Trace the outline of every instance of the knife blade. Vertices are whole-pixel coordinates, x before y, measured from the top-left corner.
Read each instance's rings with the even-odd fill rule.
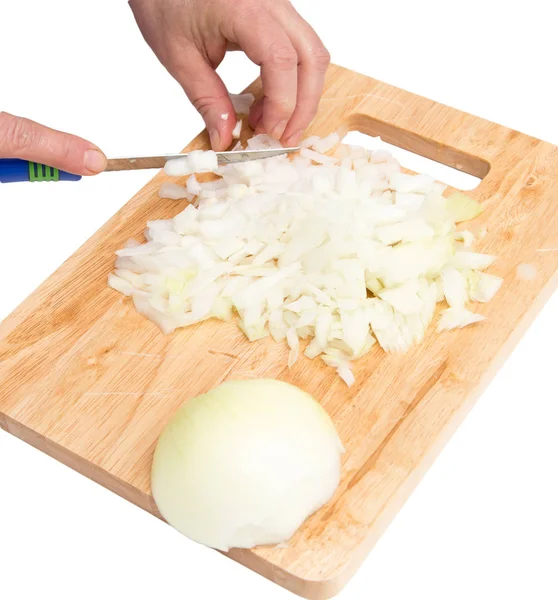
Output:
[[[138,156],[114,158],[108,159],[105,171],[139,170],[142,169],[159,169],[163,168],[168,160],[187,157],[187,153],[180,154],[172,154],[153,156]],[[216,153],[219,166],[220,165],[243,162],[274,157],[298,151],[300,147],[290,147],[288,148],[249,150],[229,151]]]

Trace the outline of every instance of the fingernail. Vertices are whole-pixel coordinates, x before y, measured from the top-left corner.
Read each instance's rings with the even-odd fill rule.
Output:
[[[301,137],[302,137],[304,130],[300,130],[294,133],[285,140],[285,144],[288,146],[296,146],[299,142]]]
[[[104,154],[99,150],[95,149],[91,149],[86,151],[84,165],[86,170],[94,174],[102,172],[106,166],[107,160]]]
[[[220,145],[220,137],[219,133],[217,129],[211,129],[209,133],[210,139],[210,143],[213,150],[218,150]]]
[[[276,139],[280,140],[284,132],[287,125],[288,121],[284,120],[285,121],[280,121],[274,128],[272,131],[271,136]]]

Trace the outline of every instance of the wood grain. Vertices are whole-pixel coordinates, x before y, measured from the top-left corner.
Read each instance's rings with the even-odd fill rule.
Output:
[[[472,194],[486,209],[472,227],[489,231],[479,249],[500,256],[492,271],[506,279],[503,288],[491,303],[477,307],[489,320],[477,326],[440,335],[431,332],[423,344],[403,356],[385,354],[377,348],[355,365],[356,384],[349,389],[320,361],[301,360],[289,371],[286,367],[287,349],[266,339],[250,345],[233,325],[209,321],[167,337],[135,311],[131,303],[105,285],[118,249],[131,237],[140,239],[147,220],[172,217],[184,204],[157,199],[157,189],[165,177],[161,172],[88,241],[0,325],[0,426],[157,516],[149,485],[151,459],[156,439],[169,418],[184,400],[231,378],[274,377],[296,384],[319,399],[334,421],[346,448],[341,485],[332,501],[310,518],[284,549],[231,550],[229,556],[305,598],[319,599],[333,596],[352,575],[553,290],[557,286],[558,252],[538,250],[558,247],[558,150],[552,145],[332,65],[318,114],[308,134],[326,135],[333,129],[358,130],[485,179]],[[538,272],[534,281],[522,282],[514,274],[519,263],[533,264]],[[208,146],[205,133],[191,143],[189,149]]]

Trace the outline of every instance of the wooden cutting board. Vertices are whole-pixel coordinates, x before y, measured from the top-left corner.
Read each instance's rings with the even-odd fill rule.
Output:
[[[333,500],[310,518],[283,549],[232,550],[229,556],[305,598],[330,598],[347,582],[511,350],[557,284],[558,254],[558,149],[552,145],[333,65],[329,71],[320,111],[308,134],[326,135],[333,130],[359,130],[484,179],[471,195],[481,201],[486,211],[472,226],[477,231],[486,226],[488,233],[479,244],[480,250],[500,256],[491,271],[506,278],[502,289],[493,301],[475,309],[489,317],[486,322],[463,330],[428,335],[424,343],[405,355],[386,355],[376,345],[370,355],[355,364],[356,385],[349,389],[321,361],[302,359],[289,371],[286,367],[287,349],[268,340],[249,344],[234,325],[211,321],[167,336],[134,311],[132,304],[105,284],[115,260],[114,252],[133,236],[140,239],[147,220],[173,217],[185,204],[157,199],[157,189],[166,176],[160,173],[70,258],[0,326],[0,426],[148,511],[158,516],[150,491],[150,468],[154,446],[163,426],[183,401],[231,378],[273,377],[296,384],[319,399],[334,421],[346,447],[341,484]],[[523,262],[536,267],[536,278],[527,282],[516,278],[516,267]],[[203,133],[188,148],[208,147]]]

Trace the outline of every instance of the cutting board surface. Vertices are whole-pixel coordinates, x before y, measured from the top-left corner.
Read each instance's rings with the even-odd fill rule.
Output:
[[[318,398],[334,421],[347,450],[343,460],[342,481],[332,501],[310,518],[291,539],[287,547],[231,551],[228,555],[296,593],[313,599],[332,597],[352,575],[543,304],[556,287],[558,263],[558,149],[552,145],[335,66],[330,67],[319,113],[307,134],[325,135],[334,130],[358,130],[485,179],[470,195],[482,202],[485,212],[471,226],[476,232],[485,226],[489,232],[476,247],[499,258],[490,271],[506,279],[494,301],[475,309],[489,317],[483,324],[442,334],[429,333],[424,343],[404,355],[387,355],[376,345],[370,354],[355,364],[356,384],[349,389],[319,360],[300,359],[291,370],[286,368],[288,349],[268,339],[250,344],[234,325],[210,321],[164,337],[154,325],[136,313],[131,302],[106,286],[107,277],[114,265],[115,253],[130,238],[140,239],[147,220],[169,218],[184,208],[184,203],[157,199],[157,190],[166,177],[160,173],[0,325],[0,426],[147,510],[158,515],[150,491],[150,467],[156,439],[169,418],[184,401],[228,379],[277,378],[293,383]],[[516,267],[523,262],[536,267],[536,279],[527,282],[516,278]],[[189,149],[208,147],[205,133],[191,143]]]

